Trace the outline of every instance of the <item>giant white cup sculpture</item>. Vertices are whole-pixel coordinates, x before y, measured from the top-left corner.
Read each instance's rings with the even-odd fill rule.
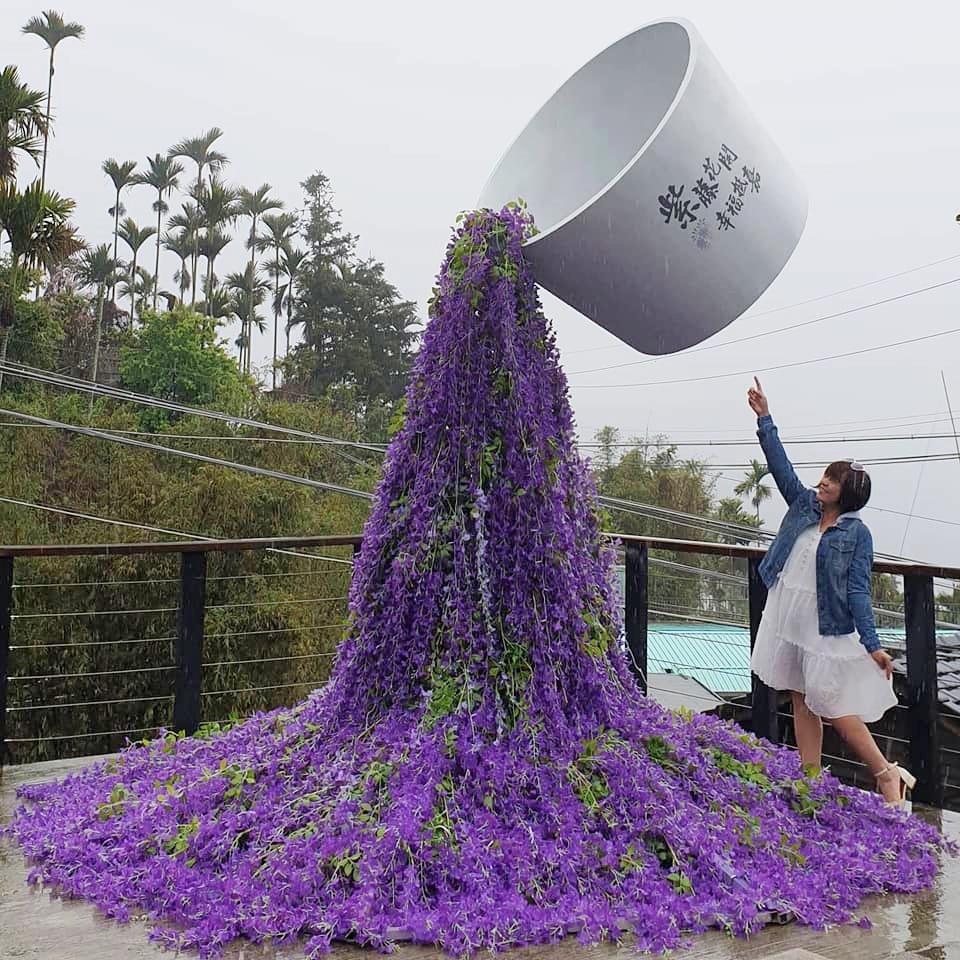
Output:
[[[483,190],[479,205],[496,208],[523,197],[540,231],[524,248],[539,284],[636,349],[653,355],[675,352],[702,341],[734,321],[760,296],[785,265],[801,236],[807,213],[806,191],[775,144],[762,129],[693,26],[682,20],[666,20],[647,25],[610,46],[575,73],[540,109],[503,156]]]

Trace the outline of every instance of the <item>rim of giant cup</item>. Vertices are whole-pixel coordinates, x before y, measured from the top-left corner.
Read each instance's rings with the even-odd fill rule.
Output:
[[[664,24],[678,25],[685,31],[690,45],[685,72],[674,96],[657,125],[635,153],[605,185],[567,215],[536,234],[525,242],[523,246],[534,246],[538,241],[546,238],[577,217],[615,187],[619,182],[637,163],[673,115],[689,84],[698,59],[699,48],[703,41],[699,32],[689,19],[681,17],[664,17],[647,23],[640,27],[625,34],[605,47],[584,63],[559,86],[551,94],[533,114],[503,152],[484,184],[480,196],[484,195],[505,161],[533,121],[545,110],[560,91],[569,84],[584,70],[607,53],[613,47],[627,39],[652,28]]]

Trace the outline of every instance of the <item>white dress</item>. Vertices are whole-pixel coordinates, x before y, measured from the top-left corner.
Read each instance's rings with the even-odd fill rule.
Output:
[[[775,584],[770,588],[751,659],[751,670],[768,686],[775,690],[791,690],[803,693],[806,704],[813,713],[826,718],[855,715],[867,722],[876,721],[897,702],[891,683],[864,647],[857,632],[836,636],[824,636],[819,633],[816,587],[816,556],[821,536],[818,526],[814,524],[799,535]]]

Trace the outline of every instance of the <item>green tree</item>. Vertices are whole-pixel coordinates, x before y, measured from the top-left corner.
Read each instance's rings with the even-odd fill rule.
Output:
[[[190,269],[185,271],[183,263],[181,269],[181,281],[184,273],[188,276],[195,291],[199,252],[199,241],[203,226],[203,221],[201,213],[197,204],[191,201],[186,201],[182,204],[181,212],[170,217],[167,223],[167,231],[176,229],[181,231],[180,236],[182,241],[189,244],[190,250]],[[181,294],[181,300],[185,301],[185,295]]]
[[[141,316],[145,310],[150,309],[153,293],[156,287],[156,278],[149,270],[142,266],[137,266],[134,273],[125,275],[121,285],[121,292],[132,299],[136,306],[136,317]]]
[[[135,183],[152,187],[157,193],[157,198],[153,203],[153,209],[157,212],[156,238],[155,277],[159,280],[159,265],[162,236],[162,216],[170,210],[164,198],[179,186],[179,176],[183,171],[184,167],[172,157],[157,153],[153,158],[148,158],[148,170],[135,178]],[[159,282],[155,283],[153,294],[153,308],[156,312]]]
[[[759,519],[743,510],[742,501],[736,497],[727,497],[720,500],[713,514],[714,518],[733,527],[758,528],[760,523]],[[746,531],[740,532],[732,529],[728,532],[721,532],[719,536],[722,542],[744,545],[749,543],[756,538]]]
[[[243,187],[240,191],[238,206],[240,215],[250,217],[250,229],[247,242],[247,246],[250,252],[249,266],[251,274],[255,272],[256,260],[256,254],[258,250],[258,238],[257,227],[260,219],[272,210],[281,210],[284,204],[279,200],[268,196],[272,188],[269,184],[264,183],[253,192]],[[250,342],[251,338],[253,319],[253,301],[249,303],[250,313],[242,320],[244,329],[241,333],[246,335],[246,343]]]
[[[116,261],[112,258],[108,244],[102,244],[94,248],[85,250],[81,255],[79,277],[82,285],[94,287],[96,291],[96,327],[91,379],[98,382],[99,365],[103,328],[105,295],[107,288],[113,281],[117,266]],[[92,413],[94,397],[91,393],[90,402],[90,412]]]
[[[215,126],[199,136],[183,140],[171,147],[168,153],[174,157],[183,157],[197,164],[197,179],[192,192],[196,200],[204,191],[204,171],[208,170],[211,175],[218,173],[228,161],[225,155],[213,149],[213,144],[223,136],[223,131]],[[197,266],[199,239],[199,229],[194,234],[194,253],[192,267],[192,293],[191,308],[196,305],[197,279]]]
[[[46,369],[59,368],[64,338],[60,297],[49,300],[45,298],[37,301],[21,299],[15,303],[15,319],[12,327],[16,332],[16,338],[10,340],[9,358],[19,363]],[[45,388],[39,385],[14,379],[8,382],[7,391],[19,395],[41,394]],[[11,474],[10,488],[15,489],[15,482]]]
[[[770,473],[767,465],[754,459],[750,461],[750,468],[747,472],[745,477],[734,489],[735,494],[741,497],[748,497],[756,512],[756,519],[760,520],[760,504],[771,496],[771,488],[761,481]]]
[[[131,321],[137,316],[136,309],[137,263],[139,251],[143,245],[155,232],[155,228],[151,226],[140,229],[132,218],[126,217],[120,227],[120,238],[128,247],[131,251],[132,256],[127,274],[127,290],[131,299]]]
[[[266,232],[255,240],[258,249],[272,251],[274,268],[275,286],[273,307],[274,313],[272,380],[272,389],[276,390],[277,356],[277,339],[280,311],[279,284],[280,270],[278,266],[284,246],[289,244],[296,234],[297,218],[291,214],[268,215],[263,217],[263,222]]]
[[[241,319],[243,307],[239,300],[236,292],[225,286],[217,286],[208,297],[198,302],[196,311],[222,324],[229,323]],[[237,346],[241,345],[238,340]]]
[[[401,299],[395,287],[387,281],[383,265],[372,259],[357,261],[354,255],[355,238],[343,232],[326,177],[318,173],[303,183],[307,194],[307,215],[301,231],[309,246],[310,259],[303,270],[292,323],[303,325],[303,343],[293,350],[286,366],[288,378],[299,385],[303,392],[321,395],[330,389],[351,388],[362,404],[394,403],[402,395],[412,357],[417,318],[415,304]]]
[[[595,474],[599,493],[603,496],[631,502],[642,506],[610,506],[612,519],[606,519],[606,529],[633,535],[680,539],[704,537],[701,527],[646,509],[641,505],[700,516],[708,516],[712,507],[712,485],[703,462],[679,460],[676,449],[662,437],[651,441],[637,441],[635,446],[628,448],[614,465]],[[707,582],[694,572],[682,569],[691,565],[689,555],[657,550],[650,557],[680,566],[657,571],[649,580],[649,604],[654,617],[697,617],[703,615]]]
[[[69,217],[75,206],[74,201],[43,189],[38,180],[21,192],[13,181],[0,181],[0,232],[5,233],[9,243],[9,261],[0,295],[0,326],[2,330],[0,346],[0,365],[5,361],[11,328],[16,318],[16,303],[26,289],[32,268],[67,258],[84,247],[69,222]],[[4,380],[0,369],[0,387]]]
[[[166,643],[115,643],[119,640],[166,636],[171,614],[131,612],[170,607],[170,576],[177,576],[169,558],[145,555],[113,558],[21,558],[17,581],[67,584],[56,591],[18,590],[17,614],[59,612],[64,616],[20,619],[15,624],[19,673],[26,675],[74,674],[73,679],[47,681],[50,698],[95,703],[66,710],[8,711],[6,729],[18,762],[117,750],[124,736],[89,737],[92,732],[169,725],[170,676]],[[17,499],[56,504],[64,509],[225,538],[294,536],[306,530],[326,535],[361,530],[368,511],[367,502],[296,485],[82,436],[61,434],[53,444],[48,430],[0,430],[0,472]],[[204,721],[281,706],[326,679],[343,624],[351,567],[287,553],[262,551],[213,556],[207,586],[206,631],[217,636],[216,654],[204,666],[205,690],[246,691],[204,698]],[[154,533],[0,503],[0,526],[14,543],[98,543],[158,539]],[[242,444],[245,456],[264,467],[369,491],[376,480],[371,471],[322,444]],[[325,399],[303,404],[245,398],[251,416],[314,433],[360,440],[352,416]],[[183,447],[230,460],[237,458],[238,439],[258,435],[234,425],[185,416],[163,427]],[[86,418],[87,398],[58,391],[10,394],[4,402],[30,413],[76,424]],[[132,405],[98,401],[92,424],[115,430],[143,430],[143,418]],[[8,707],[25,705],[33,695],[28,684],[11,685]],[[38,318],[50,312],[49,301],[19,302],[17,309]],[[203,317],[188,317],[184,336],[195,336]],[[86,584],[114,578],[134,584],[116,583],[108,590]],[[241,379],[229,357],[223,372]],[[350,548],[323,552],[347,560]],[[220,436],[220,440],[190,441],[194,434]],[[166,338],[153,350],[163,364]],[[69,611],[94,611],[99,615],[74,617]],[[82,733],[82,740],[51,739]],[[69,646],[41,646],[56,640]]]
[[[601,482],[604,477],[608,476],[615,466],[619,456],[620,433],[617,428],[607,425],[596,431],[594,438],[597,444],[597,451],[593,459],[593,470]]]
[[[36,35],[43,39],[49,49],[49,63],[48,86],[46,101],[46,121],[43,134],[43,154],[41,178],[41,189],[45,188],[45,176],[46,172],[52,96],[52,86],[54,74],[54,61],[55,51],[60,42],[69,38],[82,38],[86,30],[80,23],[64,21],[62,15],[55,11],[43,11],[42,17],[32,17],[22,29],[23,33]]]
[[[183,304],[185,293],[189,288],[191,275],[187,264],[192,255],[193,247],[193,239],[185,229],[175,233],[169,231],[163,235],[163,244],[165,249],[177,256],[180,262],[180,267],[173,277],[179,291],[179,301]]]
[[[221,182],[218,178],[211,176],[210,181],[195,197],[205,229],[198,242],[198,251],[207,259],[207,272],[205,294],[208,298],[217,284],[214,268],[216,258],[233,239],[221,229],[233,224],[239,215],[239,191]]]
[[[954,586],[952,590],[939,593],[935,598],[935,615],[938,621],[960,625],[960,587]],[[900,600],[902,601],[902,594]]]
[[[43,149],[43,138],[47,129],[47,121],[43,110],[44,94],[40,91],[33,90],[21,82],[16,66],[11,65],[4,68],[0,75],[0,180],[9,180],[15,177],[17,166],[17,153],[21,153],[39,165]]]
[[[304,249],[294,248],[289,244],[285,244],[280,258],[279,271],[286,279],[283,292],[283,304],[286,308],[285,341],[285,350],[284,359],[288,360],[290,353],[290,333],[293,326],[293,313],[297,298],[299,280],[308,263],[309,255]]]
[[[891,574],[872,573],[871,595],[872,603],[876,613],[877,625],[881,627],[904,628],[904,597],[898,587],[896,578]]]
[[[264,325],[262,319],[256,314],[256,307],[262,303],[269,288],[269,282],[260,276],[255,263],[249,262],[242,273],[230,273],[226,279],[226,286],[235,296],[235,300],[242,322],[239,340],[240,352],[238,363],[239,369],[249,372],[250,340],[254,324],[262,333]],[[244,355],[248,361],[244,366]]]
[[[192,405],[212,407],[228,411],[238,411],[250,394],[247,384],[217,337],[218,322],[212,318],[194,313],[182,306],[160,315],[146,310],[130,343],[121,348],[120,377],[124,387],[164,399]],[[155,427],[157,415],[155,411],[147,415]]]
[[[101,168],[111,181],[115,191],[115,201],[111,212],[114,220],[113,260],[118,263],[118,248],[120,217],[122,212],[121,191],[136,182],[136,161],[117,162],[114,158],[109,158],[102,163]],[[111,299],[115,306],[116,301],[115,294],[116,281],[112,281],[111,286]]]
[[[215,228],[203,232],[200,237],[198,250],[200,255],[207,260],[207,275],[203,283],[204,303],[210,303],[212,295],[216,292],[219,284],[218,278],[214,270],[216,259],[231,242],[233,238],[227,233],[219,229]]]
[[[310,381],[312,365],[309,352],[313,352],[316,365],[323,366],[327,361],[326,350],[327,328],[332,325],[343,282],[343,271],[336,265],[348,263],[354,253],[356,239],[344,231],[339,212],[334,206],[332,189],[326,176],[319,171],[301,183],[307,198],[307,210],[300,229],[308,248],[308,260],[300,280],[300,297],[295,305],[292,324],[311,331],[311,344],[306,355],[302,349],[299,357],[289,358],[290,374],[303,382]]]

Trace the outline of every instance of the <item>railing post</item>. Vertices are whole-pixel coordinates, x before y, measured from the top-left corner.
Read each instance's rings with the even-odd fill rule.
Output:
[[[639,544],[628,543],[625,552],[625,631],[627,645],[631,656],[631,665],[637,677],[643,695],[648,693],[647,673],[648,663],[648,548],[646,543]]]
[[[777,698],[776,692],[767,687],[756,675],[751,673],[751,699],[753,732],[756,736],[765,738],[774,742],[778,741]],[[761,558],[750,557],[747,562],[750,635],[750,649],[752,654],[767,596],[767,589],[759,573]]]
[[[13,567],[14,560],[12,556],[0,557],[0,768],[5,761],[12,762],[12,755],[6,740],[6,717],[8,686],[9,654],[11,637],[12,611]]]
[[[180,600],[177,617],[177,634],[175,651],[176,675],[173,714],[173,730],[184,731],[189,735],[195,732],[200,722],[201,702],[206,569],[207,561],[206,554],[202,552],[184,552],[181,556]]]
[[[918,779],[914,795],[918,801],[940,807],[943,801],[943,777],[939,743],[937,661],[933,577],[920,575],[904,575],[904,593],[906,634],[910,769]]]

